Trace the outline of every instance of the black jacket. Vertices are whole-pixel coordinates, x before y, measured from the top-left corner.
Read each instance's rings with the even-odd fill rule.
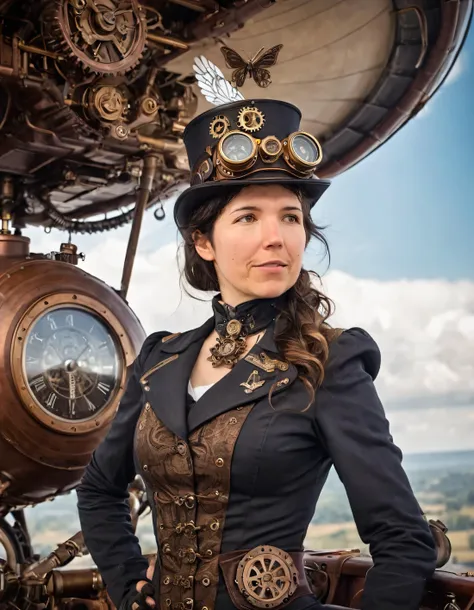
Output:
[[[375,566],[369,571],[362,602],[362,610],[417,610],[427,580],[435,569],[436,555],[434,541],[401,464],[401,452],[393,442],[385,414],[373,384],[380,368],[380,352],[374,340],[361,328],[352,328],[342,333],[331,345],[323,383],[309,409],[307,391],[292,364],[287,371],[260,372],[266,384],[247,395],[240,384],[246,381],[255,366],[242,359],[232,371],[189,407],[188,380],[201,345],[213,328],[212,318],[201,327],[162,343],[165,333],[156,333],[148,337],[132,368],[127,388],[108,436],[97,449],[77,491],[79,514],[86,543],[107,585],[110,596],[117,606],[138,580],[144,577],[148,564],[132,531],[127,500],[127,485],[141,470],[133,446],[136,424],[146,400],[162,423],[178,437],[186,440],[190,434],[217,416],[243,404],[254,403],[236,442],[231,465],[230,494],[222,536],[221,553],[271,544],[291,552],[302,550],[306,532],[330,468],[334,466],[346,490],[361,540],[369,544]],[[272,357],[278,357],[271,327],[251,352],[257,354],[263,350]],[[214,610],[230,610],[233,606],[221,581]],[[315,598],[293,600],[289,608],[320,607]],[[269,404],[268,393],[270,386],[280,380],[278,385]],[[146,392],[140,381],[148,370]]]

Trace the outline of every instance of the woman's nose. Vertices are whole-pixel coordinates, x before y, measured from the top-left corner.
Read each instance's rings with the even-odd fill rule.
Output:
[[[269,246],[281,246],[283,242],[282,229],[281,224],[276,221],[268,221],[263,224],[262,235],[262,239],[264,246],[268,247]]]

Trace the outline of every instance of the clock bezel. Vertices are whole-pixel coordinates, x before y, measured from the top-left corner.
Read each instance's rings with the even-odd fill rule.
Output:
[[[118,403],[118,397],[125,387],[127,371],[127,356],[134,351],[131,341],[125,329],[118,319],[109,309],[94,298],[75,292],[61,292],[44,296],[31,305],[21,317],[15,329],[12,339],[12,345],[10,353],[10,366],[15,387],[20,397],[22,406],[38,421],[50,429],[67,434],[84,434],[104,426],[114,417]],[[41,316],[64,307],[70,307],[85,311],[95,316],[109,328],[116,347],[118,351],[117,355],[121,368],[115,388],[112,392],[110,400],[98,415],[93,415],[88,419],[69,422],[47,411],[41,406],[30,389],[24,365],[26,338]]]

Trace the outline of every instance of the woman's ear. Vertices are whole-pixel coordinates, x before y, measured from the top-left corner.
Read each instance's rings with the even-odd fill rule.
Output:
[[[214,250],[211,243],[209,239],[199,231],[196,231],[193,235],[193,240],[196,251],[201,258],[206,261],[210,262],[215,260]]]

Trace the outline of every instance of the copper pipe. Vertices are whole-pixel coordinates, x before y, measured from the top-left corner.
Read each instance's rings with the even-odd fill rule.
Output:
[[[147,33],[147,39],[153,42],[166,45],[186,51],[189,49],[189,45],[177,39],[152,33]]]
[[[162,153],[168,152],[172,153],[179,152],[183,147],[182,142],[178,142],[173,140],[169,140],[162,138],[154,138],[138,134],[137,133],[136,138],[140,144],[147,144],[156,151]]]
[[[18,42],[18,48],[22,50],[30,53],[42,55],[50,58],[56,60],[62,56],[54,52],[46,50],[36,47],[24,44],[23,42]]]
[[[172,127],[172,131],[176,133],[182,134],[185,130],[186,129],[186,125],[184,125],[178,122],[173,122]]]
[[[128,242],[121,283],[120,294],[125,301],[128,292],[132,271],[136,253],[143,217],[153,184],[154,179],[157,170],[159,157],[155,153],[150,153],[145,158],[143,172],[141,177],[137,200],[135,207],[133,220]]]
[[[199,3],[192,0],[170,0],[171,3],[176,4],[195,11],[203,13],[206,12],[206,7],[203,6],[199,4]]]

